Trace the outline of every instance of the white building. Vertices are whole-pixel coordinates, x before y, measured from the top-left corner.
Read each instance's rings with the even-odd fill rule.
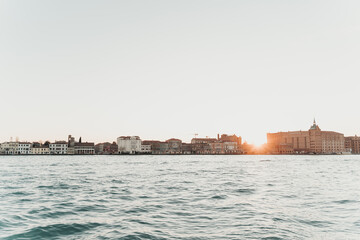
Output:
[[[35,146],[37,147],[32,147],[32,154],[41,155],[46,155],[50,154],[50,152],[49,148],[44,146],[39,146],[41,147]]]
[[[65,141],[57,141],[54,143],[50,143],[49,146],[50,154],[59,155],[63,154],[67,154],[68,147],[68,143]]]
[[[32,154],[32,149],[31,151],[32,145],[32,144],[28,142],[19,142],[18,145],[18,151],[17,149],[18,154],[22,154],[26,155],[28,154]]]
[[[1,144],[1,151],[3,154],[10,155],[19,154],[18,151],[18,147],[19,143],[17,142],[5,142]]]
[[[141,153],[151,153],[152,152],[151,147],[151,145],[141,145]]]
[[[141,139],[137,136],[122,136],[117,138],[118,150],[120,154],[133,154],[140,153],[141,151]]]

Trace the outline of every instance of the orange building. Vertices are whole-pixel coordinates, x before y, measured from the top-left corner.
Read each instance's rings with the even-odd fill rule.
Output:
[[[340,154],[345,152],[345,140],[343,134],[331,131],[322,131],[319,127],[314,120],[313,124],[308,131],[292,131],[288,132],[268,133],[267,136],[267,142],[270,153],[277,154],[307,154],[311,153],[316,154]]]
[[[360,137],[355,135],[356,136],[345,137],[345,148],[348,150],[353,154],[360,154]]]

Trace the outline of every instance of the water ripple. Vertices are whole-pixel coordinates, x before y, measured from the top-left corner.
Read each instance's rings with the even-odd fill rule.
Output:
[[[22,233],[17,234],[6,237],[4,238],[8,240],[15,239],[31,239],[48,238],[52,238],[60,236],[78,234],[88,230],[93,229],[102,225],[103,224],[97,223],[90,223],[82,224],[75,223],[71,224],[58,224],[42,226],[38,226],[30,229]]]
[[[13,157],[0,156],[0,239],[149,239],[168,240],[269,239],[357,239],[360,235],[359,206],[360,189],[355,183],[360,182],[360,158],[355,156],[181,156],[47,156],[39,158],[35,156]]]

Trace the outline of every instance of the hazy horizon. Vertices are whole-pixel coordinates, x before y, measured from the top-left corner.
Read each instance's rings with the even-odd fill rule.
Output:
[[[12,137],[30,141],[45,140],[66,140],[69,134],[84,141],[111,142],[121,135],[137,135],[144,139],[155,139],[164,140],[174,137],[189,142],[196,132],[201,137],[214,137],[218,134],[237,134],[250,143],[259,144],[266,143],[266,132],[308,130],[314,117],[322,130],[336,131],[349,135],[359,135],[360,114],[355,109],[359,90],[360,38],[360,1],[350,1],[151,1],[1,1],[0,3],[0,55],[1,109],[0,142],[7,141]]]

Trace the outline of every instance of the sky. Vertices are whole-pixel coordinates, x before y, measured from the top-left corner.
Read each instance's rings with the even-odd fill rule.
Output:
[[[69,134],[86,141],[115,141],[117,137],[125,135],[137,135],[144,139],[155,139],[164,140],[175,137],[189,142],[197,133],[199,137],[214,137],[219,133],[240,135],[247,142],[259,145],[266,142],[266,133],[271,132],[297,130],[308,130],[315,116],[321,129],[340,132],[346,135],[360,135],[360,114],[358,110],[360,85],[360,1],[354,0],[299,1],[277,0],[183,0],[179,1],[157,0],[106,1],[82,0],[22,0],[0,0],[0,142],[9,141],[10,137],[25,141],[66,140]]]

